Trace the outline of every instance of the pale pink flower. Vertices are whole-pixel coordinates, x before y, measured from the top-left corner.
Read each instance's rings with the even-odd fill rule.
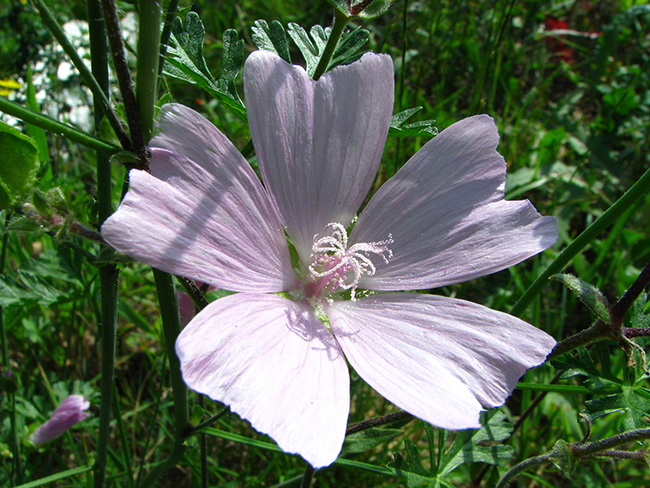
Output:
[[[484,115],[467,118],[446,129],[427,144],[373,195],[348,236],[349,227],[372,185],[381,157],[393,110],[393,63],[387,55],[367,54],[351,65],[336,68],[314,83],[301,67],[291,66],[270,52],[258,51],[249,55],[244,68],[244,85],[250,127],[263,182],[226,137],[200,115],[183,105],[166,105],[159,112],[157,134],[151,142],[151,173],[131,171],[131,188],[116,213],[103,225],[102,234],[116,249],[157,268],[239,293],[212,302],[181,332],[176,345],[186,383],[191,388],[227,405],[289,453],[298,453],[316,468],[331,464],[338,456],[344,439],[349,409],[349,362],[363,379],[395,405],[430,423],[448,429],[478,428],[480,411],[503,404],[525,370],[543,362],[555,343],[549,335],[512,316],[458,299],[396,291],[429,289],[462,282],[507,268],[551,246],[557,238],[556,219],[539,215],[529,201],[504,201],[506,163],[496,150],[499,138],[493,119]],[[295,250],[293,265],[286,235]]]
[[[90,406],[89,401],[84,397],[80,395],[69,395],[54,411],[49,420],[40,426],[31,434],[30,439],[37,447],[58,437],[75,424],[89,417],[89,413],[85,412]]]

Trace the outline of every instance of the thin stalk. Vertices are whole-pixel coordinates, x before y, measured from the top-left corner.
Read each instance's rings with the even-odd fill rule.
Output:
[[[358,432],[371,428],[402,420],[411,419],[413,416],[407,412],[403,411],[392,413],[384,416],[371,419],[349,425],[346,430],[346,436]]]
[[[148,159],[146,153],[145,143],[140,122],[139,110],[133,89],[130,72],[126,60],[121,30],[119,26],[119,21],[117,15],[115,0],[102,0],[101,2],[105,20],[108,40],[114,67],[124,106],[131,137],[132,146],[131,150],[138,156],[142,168],[148,168]]]
[[[105,487],[107,462],[110,433],[110,423],[113,403],[116,323],[117,317],[117,293],[119,272],[114,265],[106,265],[99,269],[101,297],[101,346],[102,350],[101,373],[101,396],[96,458],[94,468],[94,488]],[[109,97],[108,52],[106,41],[106,32],[98,0],[88,0],[87,12],[89,27],[93,76],[97,81],[105,98]],[[104,151],[97,151],[97,181],[98,221],[100,225],[112,212],[112,180],[110,154]],[[100,124],[105,112],[101,96],[94,96],[95,129],[99,130]]]
[[[114,266],[110,265],[100,268],[101,309],[101,348],[102,352],[101,367],[101,396],[99,424],[97,442],[96,459],[94,469],[94,488],[101,488],[105,486],[106,476],[106,463],[109,444],[114,370],[115,358],[115,343],[117,308],[117,286],[119,273]]]
[[[302,479],[301,488],[308,488],[311,486],[313,478],[315,471],[313,467],[309,464],[307,463],[304,474]]]
[[[134,486],[134,479],[132,465],[132,460],[126,431],[122,415],[119,398],[115,382],[113,382],[113,400],[117,425],[118,430],[122,446],[122,450],[123,460],[126,472],[125,475],[127,479],[127,486],[130,488]]]
[[[4,318],[3,307],[0,305],[0,335],[2,355],[2,364],[4,368],[8,368],[9,362],[8,344],[4,324]],[[9,234],[6,229],[6,227],[9,221],[9,216],[7,214],[2,236],[2,242],[0,252],[0,275],[3,275],[5,267],[7,251],[8,239]]]
[[[7,394],[10,405],[10,448],[13,458],[12,485],[17,485],[23,483],[23,476],[22,455],[20,451],[20,444],[18,438],[16,419],[16,405],[15,392],[12,388]],[[0,305],[0,339],[2,343],[2,357],[3,373],[9,373],[9,361],[8,344],[4,322],[4,310]],[[9,215],[6,216],[5,229],[2,238],[2,247],[0,251],[0,275],[4,274],[6,260],[8,240],[9,233],[6,230],[6,225],[9,221]]]
[[[49,131],[89,148],[113,154],[122,151],[121,147],[94,137],[72,126],[63,123],[0,96],[0,111],[17,118],[25,122]]]
[[[68,39],[63,30],[51,12],[45,4],[43,0],[35,0],[39,13],[43,22],[53,35],[78,71],[82,78],[93,94],[96,106],[101,106],[117,137],[124,149],[128,150],[131,144],[129,138],[124,129],[120,120],[111,107],[107,92],[103,88],[103,83],[96,78],[83,61],[76,49]],[[101,12],[94,12],[94,18],[88,17],[89,22],[99,23],[103,24],[101,17]]]
[[[218,413],[206,420],[197,425],[190,428],[187,433],[188,436],[200,432],[203,428],[207,427],[222,417],[230,412],[230,407],[223,407]]]
[[[168,44],[172,29],[174,20],[177,14],[178,4],[178,0],[171,0],[168,5],[164,20],[164,24],[160,41],[160,54],[158,74],[160,76],[164,67],[164,60],[167,50]]]
[[[340,38],[346,26],[350,19],[342,12],[335,8],[335,15],[330,36],[314,73],[313,78],[316,81],[324,74],[328,67],[333,54]]]
[[[154,111],[157,94],[157,87],[160,41],[161,6],[159,0],[140,0],[139,32],[137,48],[138,64],[136,83],[136,99],[138,106],[143,138],[145,143],[149,140],[153,131]]]
[[[571,260],[575,256],[628,209],[632,206],[650,190],[650,169],[648,169],[625,194],[620,197],[614,204],[579,235],[574,241],[570,243],[548,267],[530,286],[513,307],[510,313],[515,316],[519,316],[547,284],[549,277],[561,271]]]
[[[496,488],[506,488],[511,480],[512,480],[518,476],[523,472],[533,467],[553,463],[553,458],[550,453],[530,458],[515,466],[504,475],[496,486]]]
[[[140,485],[145,487],[154,486],[157,478],[169,469],[175,466],[185,452],[184,440],[190,427],[189,422],[188,399],[187,387],[183,381],[180,368],[180,362],[175,352],[175,345],[176,339],[181,329],[180,318],[176,293],[172,275],[153,268],[160,308],[167,354],[169,361],[169,367],[174,407],[174,427],[175,433],[173,449],[167,458],[153,468]]]

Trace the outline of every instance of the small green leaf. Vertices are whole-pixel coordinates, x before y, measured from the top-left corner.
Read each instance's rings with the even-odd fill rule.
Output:
[[[50,205],[47,200],[46,196],[39,190],[35,189],[34,193],[32,195],[32,202],[36,210],[40,213],[44,215],[51,215],[52,209]]]
[[[421,136],[430,137],[438,134],[438,129],[434,126],[435,120],[426,120],[408,124],[405,123],[415,114],[424,108],[420,106],[402,111],[392,117],[389,132],[389,136],[396,137],[410,137]]]
[[[450,447],[442,456],[439,467],[440,477],[448,474],[462,464],[469,463],[482,462],[487,464],[500,465],[512,457],[514,451],[512,447],[497,443],[509,438],[513,425],[507,421],[504,413],[497,411],[480,429],[459,431]]]
[[[553,462],[558,468],[568,474],[572,473],[575,467],[575,461],[567,442],[563,440],[558,440],[555,445],[551,453]]]
[[[630,430],[643,428],[647,428],[649,423],[647,419],[650,417],[650,389],[634,386],[623,386],[621,393],[615,394],[585,402],[585,412],[589,419],[593,421],[598,418],[611,413],[621,412],[624,414],[623,425],[624,430]]]
[[[279,55],[285,62],[291,63],[290,55],[285,31],[281,23],[276,20],[272,21],[270,27],[265,20],[256,20],[252,28],[253,32],[252,38],[253,42],[259,49],[273,52]]]
[[[604,295],[599,289],[592,285],[583,281],[575,276],[570,274],[555,274],[549,278],[561,282],[571,290],[592,312],[599,319],[607,323],[610,321],[609,313],[609,305],[608,301]]]
[[[224,49],[218,80],[214,79],[206,65],[203,55],[203,44],[205,36],[205,29],[198,15],[194,12],[188,12],[184,23],[177,17],[174,22],[163,70],[163,74],[203,88],[212,97],[219,100],[227,106],[242,120],[247,120],[245,107],[236,91],[234,81],[243,66],[243,41],[237,41],[237,36],[234,30],[228,30],[224,33],[223,42]]]
[[[24,232],[44,232],[44,227],[40,223],[28,217],[18,217],[11,220],[6,229],[7,231]]]
[[[18,197],[23,194],[33,185],[38,163],[38,147],[34,140],[6,124],[0,121],[0,147],[2,151],[2,162],[0,166],[0,209],[8,208],[13,205]]]
[[[343,452],[350,453],[359,453],[373,448],[379,445],[383,444],[397,436],[401,435],[404,431],[397,429],[392,429],[372,428],[347,436],[343,448]]]
[[[318,41],[314,44],[305,30],[296,23],[290,22],[288,25],[288,33],[289,35],[300,51],[306,63],[306,70],[311,78],[316,69],[324,46],[326,42],[326,38],[324,39],[319,37],[319,33],[315,32],[316,26],[312,27],[312,37]],[[325,36],[324,31],[322,36]]]
[[[316,25],[311,28],[309,36],[302,27],[295,23],[288,23],[288,34],[301,52],[302,55],[305,60],[307,73],[312,77],[316,69],[321,58],[328,40],[331,33],[331,28],[324,28],[320,25]],[[369,32],[364,29],[358,28],[352,31],[345,32],[340,39],[329,63],[326,72],[340,65],[350,64],[360,58],[365,53],[360,51],[363,46],[368,42],[369,36]]]
[[[365,52],[360,51],[365,46],[369,39],[369,30],[358,28],[354,30],[344,33],[339,41],[328,66],[328,70],[340,65],[347,65],[359,59]]]
[[[243,106],[243,104],[236,90],[235,81],[242,68],[244,61],[244,40],[238,40],[238,33],[233,29],[227,29],[223,35],[223,48],[222,59],[216,85],[219,90],[230,95],[234,100]]]

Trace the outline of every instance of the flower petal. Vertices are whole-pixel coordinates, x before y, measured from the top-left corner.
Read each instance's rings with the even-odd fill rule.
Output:
[[[347,226],[363,201],[376,174],[390,123],[394,94],[393,67],[391,57],[367,53],[357,62],[334,69],[314,83],[302,67],[290,65],[269,51],[256,51],[251,54],[245,63],[244,84],[250,128],[264,182],[276,201],[284,220],[288,233],[304,264],[308,264],[314,234],[323,232],[328,223],[337,222]]]
[[[41,425],[30,435],[30,439],[37,447],[58,437],[75,424],[89,417],[90,413],[85,412],[90,406],[89,401],[84,397],[80,395],[69,395],[53,412],[50,418],[45,423]]]
[[[349,374],[345,359],[332,334],[315,315],[307,303],[294,302],[275,295],[239,294],[225,297],[209,304],[181,333],[176,344],[176,350],[181,362],[183,377],[189,387],[227,405],[250,422],[255,429],[272,437],[284,451],[299,454],[316,468],[331,464],[339,454],[344,439],[349,408]]]
[[[375,276],[363,276],[358,286],[376,290],[410,290],[432,288],[465,281],[504,269],[520,262],[550,247],[557,238],[556,218],[540,216],[528,201],[503,201],[506,163],[496,149],[499,137],[495,124],[490,117],[483,115],[465,119],[449,127],[424,146],[398,173],[379,189],[362,213],[350,237],[350,243],[383,241],[390,234],[394,242],[391,246],[393,255],[388,264],[378,262]]]
[[[153,176],[141,171],[130,171],[130,189],[117,211],[102,225],[102,234],[109,243],[119,251],[157,268],[233,291],[281,291],[296,287],[298,282],[292,268],[285,236],[276,211],[257,177],[246,161],[214,126],[191,109],[178,105],[167,106],[162,109],[160,126],[165,130],[153,139],[161,146],[179,142],[178,148],[201,160],[188,159],[187,155],[162,148],[151,148],[151,165]],[[179,143],[182,125],[185,144]]]
[[[461,300],[422,294],[401,293],[370,296],[353,301],[340,301],[324,306],[335,336],[350,363],[362,378],[381,394],[399,407],[428,422],[447,429],[478,428],[480,409],[502,405],[526,369],[541,364],[556,342],[544,332],[512,316]]]

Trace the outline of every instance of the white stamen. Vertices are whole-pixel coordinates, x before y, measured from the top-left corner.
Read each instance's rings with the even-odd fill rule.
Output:
[[[311,257],[313,261],[309,267],[312,277],[319,279],[327,277],[332,277],[330,293],[336,289],[352,290],[352,299],[355,299],[355,290],[363,274],[373,275],[377,272],[375,265],[367,254],[371,253],[380,255],[386,264],[392,256],[392,251],[387,247],[394,242],[390,233],[386,241],[366,243],[356,243],[348,249],[348,237],[346,229],[339,223],[329,223],[325,229],[333,229],[329,236],[320,237],[315,234]]]

